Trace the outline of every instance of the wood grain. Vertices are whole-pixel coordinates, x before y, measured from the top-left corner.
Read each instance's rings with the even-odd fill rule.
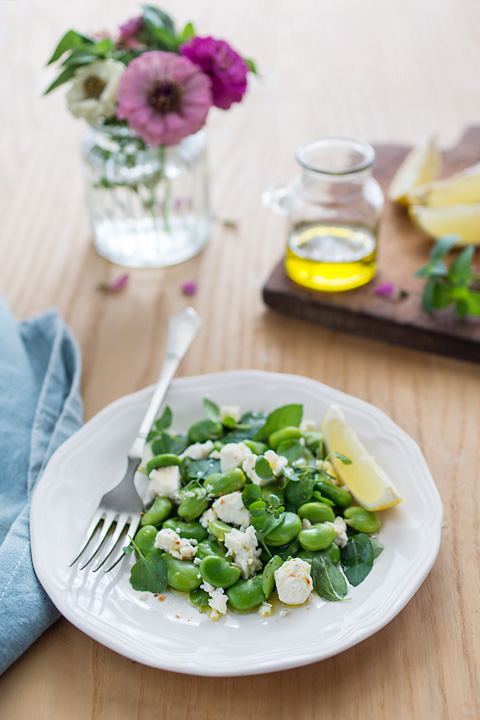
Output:
[[[200,288],[192,303],[205,320],[205,326],[179,372],[186,375],[246,367],[296,373],[322,381],[377,405],[419,442],[443,498],[446,522],[439,557],[427,580],[398,617],[370,639],[332,659],[292,671],[249,678],[201,679],[159,671],[136,664],[104,648],[61,619],[0,678],[0,717],[9,720],[65,718],[69,720],[267,718],[358,718],[455,720],[480,717],[479,658],[479,434],[480,367],[329,330],[271,313],[262,303],[261,288],[283,249],[283,223],[261,207],[260,193],[273,182],[292,177],[296,145],[313,137],[337,133],[407,146],[436,129],[443,146],[454,145],[466,127],[480,118],[478,85],[480,5],[476,0],[347,0],[288,3],[284,0],[246,0],[240,3],[211,0],[162,3],[182,22],[193,19],[200,33],[224,37],[257,61],[263,75],[250,88],[248,100],[227,113],[214,112],[209,123],[212,200],[215,214],[240,221],[237,233],[216,225],[205,252],[185,264],[161,270],[133,271],[128,291],[111,297],[96,291],[97,281],[115,277],[120,271],[96,255],[90,243],[78,148],[83,126],[68,115],[61,92],[44,99],[39,95],[51,77],[43,65],[58,37],[70,26],[85,30],[110,28],[136,13],[134,0],[0,1],[0,47],[2,55],[0,97],[2,112],[0,194],[1,235],[0,286],[18,319],[55,305],[68,321],[81,345],[84,360],[83,393],[87,418],[118,397],[153,382],[163,355],[165,318],[188,303],[180,290],[184,280],[196,279]]]
[[[429,315],[421,309],[421,295],[424,283],[413,276],[417,269],[427,261],[433,243],[423,232],[415,228],[405,209],[386,200],[379,236],[378,274],[374,281],[352,291],[339,293],[320,293],[304,288],[293,281],[286,275],[283,258],[279,261],[263,288],[263,297],[266,304],[280,313],[317,323],[326,327],[367,337],[474,362],[480,362],[480,324],[476,318],[467,318],[460,322],[453,307]],[[480,126],[468,128],[456,146],[443,153],[442,164],[442,175],[447,177],[480,161]],[[375,147],[376,155],[374,174],[385,194],[394,175],[410,148],[384,143]],[[375,293],[376,285],[386,281],[409,294],[403,300],[380,297]]]

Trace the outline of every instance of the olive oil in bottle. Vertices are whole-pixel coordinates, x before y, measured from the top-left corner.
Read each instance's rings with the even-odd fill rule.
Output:
[[[298,284],[318,290],[334,292],[356,288],[370,281],[376,274],[376,238],[372,230],[364,226],[344,223],[317,223],[311,224],[302,224],[293,228],[288,241],[285,267],[287,275]]]

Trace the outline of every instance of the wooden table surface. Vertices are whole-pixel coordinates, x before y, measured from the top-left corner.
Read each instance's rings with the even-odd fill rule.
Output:
[[[101,294],[96,284],[122,272],[95,254],[89,235],[78,147],[84,125],[67,114],[62,90],[45,99],[39,97],[51,76],[42,66],[59,36],[69,27],[87,30],[110,28],[135,14],[136,4],[128,0],[13,0],[0,2],[1,77],[0,190],[0,287],[18,319],[55,305],[72,327],[83,352],[83,394],[87,419],[116,398],[153,382],[163,357],[166,318],[188,304],[180,289],[185,280],[197,280],[199,292],[191,301],[204,320],[204,328],[178,373],[184,375],[247,368],[306,375],[366,400],[381,408],[420,444],[444,502],[445,520],[440,554],[428,578],[402,612],[383,630],[337,657],[299,669],[250,678],[206,679],[160,671],[139,665],[99,645],[62,618],[0,678],[0,717],[5,720],[156,718],[169,719],[323,718],[441,719],[480,718],[479,665],[479,434],[480,367],[337,333],[275,315],[263,306],[260,288],[284,249],[284,223],[261,206],[260,194],[271,183],[294,174],[294,150],[304,140],[328,134],[344,134],[377,141],[413,142],[436,129],[444,146],[454,143],[465,126],[479,122],[480,106],[478,87],[480,7],[478,0],[302,0],[261,0],[235,3],[218,0],[163,2],[180,22],[193,19],[200,34],[222,36],[257,61],[263,77],[252,83],[248,99],[228,113],[214,112],[208,123],[213,212],[239,222],[237,232],[216,224],[207,248],[196,258],[173,268],[132,272],[129,289],[116,295]]]

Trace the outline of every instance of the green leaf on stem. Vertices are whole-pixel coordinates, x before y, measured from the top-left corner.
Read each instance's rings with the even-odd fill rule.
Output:
[[[205,397],[203,400],[203,408],[207,418],[214,422],[219,422],[220,418],[220,411],[219,407],[216,403]]]
[[[52,55],[47,63],[49,65],[55,62],[66,52],[82,44],[94,44],[94,40],[87,36],[81,34],[74,30],[68,30],[59,42]]]

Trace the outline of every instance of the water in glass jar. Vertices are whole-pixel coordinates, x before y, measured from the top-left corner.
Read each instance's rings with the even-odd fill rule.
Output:
[[[376,275],[376,238],[372,230],[362,225],[341,223],[325,223],[303,224],[292,229],[288,242],[285,266],[287,275],[296,282],[304,286],[324,291],[340,291],[358,287],[368,282]]]

